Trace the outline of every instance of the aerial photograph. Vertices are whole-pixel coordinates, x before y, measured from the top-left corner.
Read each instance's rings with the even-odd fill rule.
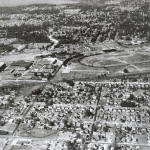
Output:
[[[0,0],[0,150],[150,150],[150,0]]]

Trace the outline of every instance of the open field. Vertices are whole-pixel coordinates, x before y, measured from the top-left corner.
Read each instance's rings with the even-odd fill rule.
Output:
[[[125,53],[125,56],[124,53],[119,54],[117,53],[108,53],[110,54],[97,55],[83,58],[81,61],[81,63],[87,66],[99,67],[106,66],[113,66],[127,64],[133,63],[137,63],[141,62],[141,63],[145,62],[149,62],[150,54],[145,52],[144,53],[140,53],[130,52],[129,53]]]
[[[43,53],[40,51],[36,49],[34,50],[25,49],[27,50],[24,50],[24,53],[14,54],[9,55],[9,54],[2,56],[0,56],[0,62],[5,62],[7,64],[13,61],[17,61],[21,60],[28,61],[34,60],[34,57],[38,55],[41,55]]]
[[[150,70],[150,61],[148,62],[139,63],[133,64],[140,68],[144,68],[146,70]]]
[[[44,129],[34,128],[30,133],[25,131],[20,132],[20,135],[24,137],[29,137],[42,138],[47,137],[52,138],[56,138],[58,134],[58,131],[54,130],[50,130],[46,129],[48,130]]]
[[[4,138],[2,139],[0,139],[0,150],[3,150],[4,147],[7,142],[8,141]]]
[[[124,69],[127,69],[129,73],[140,73],[150,71],[150,62],[149,57],[150,59],[150,54],[147,52],[135,52],[131,51],[133,52],[116,52],[103,54],[99,55],[95,55],[83,58],[79,63],[75,63],[73,62],[66,67],[63,67],[58,73],[54,79],[55,81],[60,80],[64,79],[62,78],[69,79],[93,79],[98,77],[100,79],[102,74],[107,74],[107,76],[114,76],[126,74],[124,73]]]
[[[112,74],[124,73],[123,69],[129,69],[127,70],[131,73],[136,72],[148,71],[149,69],[150,59],[149,61],[150,55],[148,52],[127,52],[123,53],[124,52],[120,53],[112,53],[100,55],[97,55],[83,58],[80,63],[86,66],[90,66],[94,68],[102,68],[102,67],[108,71]]]
[[[32,149],[32,147],[27,145],[19,146],[21,145],[14,145],[12,148],[12,150],[20,150],[20,148],[23,150],[27,150]]]
[[[63,67],[51,81],[56,81],[54,82],[61,81],[62,81],[63,77],[65,79],[86,79],[84,78],[90,79],[88,78],[92,79],[94,76],[94,78],[97,77],[97,76],[102,74],[105,73],[107,74],[108,72],[107,70],[103,68],[99,68],[87,66],[77,63],[71,63],[71,65],[66,66],[68,67]]]

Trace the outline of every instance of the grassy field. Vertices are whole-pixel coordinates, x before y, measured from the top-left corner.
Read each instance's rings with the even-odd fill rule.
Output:
[[[30,87],[30,85],[21,89],[20,91],[22,95],[26,96],[32,94],[30,93],[36,89],[40,88],[41,89],[42,88],[44,84],[43,83],[39,83],[36,85],[31,85]]]
[[[36,137],[40,138],[49,136],[56,137],[57,137],[58,130],[57,132],[57,130],[53,130],[49,129],[50,130],[46,129],[48,130],[44,129],[40,129],[36,128],[32,130],[31,135],[32,137]]]
[[[146,62],[142,63],[137,63],[133,65],[135,65],[140,68],[143,69],[150,70],[150,62]]]
[[[52,139],[52,138],[56,138],[58,135],[58,131],[57,130],[45,129],[43,129],[35,128],[30,131],[32,132],[27,132],[26,130],[22,129],[21,130],[19,134],[20,135],[26,137],[30,137],[41,138],[48,137]]]
[[[113,74],[116,73],[114,74],[123,73],[124,68],[125,69],[128,69],[129,72],[134,72],[138,70],[133,67],[129,65],[124,65],[126,64],[122,65],[118,65],[114,66],[116,65],[112,66],[107,66],[106,69],[109,70],[110,75],[111,74]]]
[[[130,63],[136,63],[141,62],[150,61],[150,54],[148,53],[143,54],[141,53],[136,53],[134,54],[129,57],[123,57],[124,60]]]
[[[67,79],[82,80],[80,79],[86,80],[84,79],[92,80],[96,79],[96,78],[100,80],[102,74],[107,74],[107,76],[114,76],[123,75],[124,73],[124,69],[126,69],[130,72],[128,73],[143,73],[149,71],[150,71],[150,62],[149,57],[150,59],[150,53],[146,52],[135,52],[131,51],[133,52],[123,52],[117,53],[119,52],[114,53],[110,53],[92,56],[86,57],[82,59],[79,63],[72,63],[66,67],[64,67],[61,69],[53,80],[54,81],[60,81],[64,78]]]
[[[81,61],[82,64],[88,66],[100,67],[104,65],[107,66],[111,66],[109,65],[113,66],[127,64],[133,63],[137,63],[141,62],[150,61],[149,58],[150,58],[150,54],[145,52],[146,53],[140,53],[130,52],[128,53],[112,53],[100,55],[91,56],[83,58]]]
[[[21,150],[19,149],[24,150],[28,150],[32,149],[32,146],[28,145],[18,146],[20,145],[13,145],[12,149],[10,150]]]

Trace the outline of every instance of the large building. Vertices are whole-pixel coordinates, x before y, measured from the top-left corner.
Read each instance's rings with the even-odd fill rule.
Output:
[[[14,67],[18,70],[28,70],[29,68],[33,63],[33,62],[17,61],[19,62],[14,62],[9,66]]]

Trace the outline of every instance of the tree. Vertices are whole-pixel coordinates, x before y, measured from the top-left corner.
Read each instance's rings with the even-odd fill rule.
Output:
[[[35,71],[34,76],[37,77],[37,72],[36,73]]]
[[[88,109],[86,109],[85,112],[85,116],[87,117],[94,116],[93,112],[92,112]]]
[[[44,77],[44,73],[41,72],[41,77]]]
[[[52,77],[52,74],[50,72],[47,76],[47,78],[49,81]]]
[[[128,101],[122,101],[120,105],[122,106],[120,107],[136,107],[136,104],[134,102]]]
[[[129,73],[128,69],[125,68],[123,71],[125,72],[123,73]]]
[[[128,100],[134,100],[135,98],[134,94],[130,94],[130,97],[129,95]]]
[[[71,86],[73,87],[75,83],[74,84],[73,80],[68,80],[63,78],[63,82],[65,82]]]

